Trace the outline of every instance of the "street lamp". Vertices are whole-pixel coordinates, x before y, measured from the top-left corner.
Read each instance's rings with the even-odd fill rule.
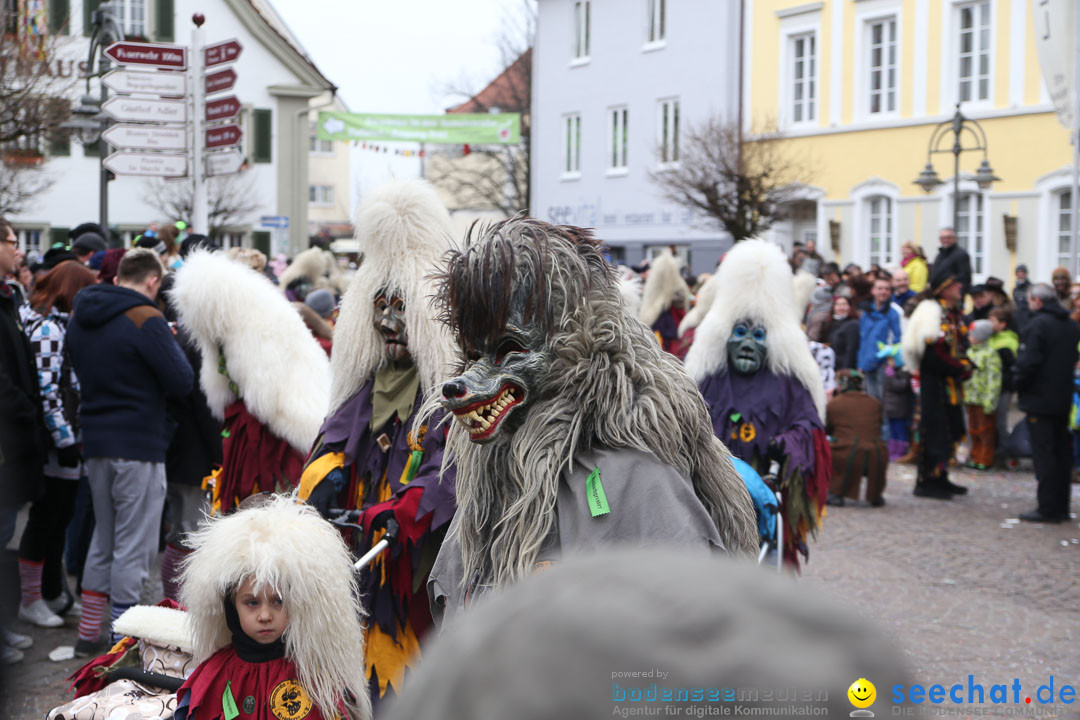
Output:
[[[932,155],[936,153],[950,153],[954,154],[953,201],[953,232],[958,230],[959,207],[960,155],[966,151],[982,151],[984,157],[975,175],[975,181],[980,190],[989,190],[993,182],[1000,180],[994,173],[987,159],[988,144],[986,134],[978,122],[963,115],[960,110],[960,103],[957,103],[955,113],[952,119],[938,124],[931,136],[926,165],[914,183],[918,185],[927,193],[933,192],[935,188],[943,184],[931,162]],[[952,132],[953,141],[951,147],[942,147],[942,141]],[[964,133],[968,133],[975,143],[971,145],[963,145]]]

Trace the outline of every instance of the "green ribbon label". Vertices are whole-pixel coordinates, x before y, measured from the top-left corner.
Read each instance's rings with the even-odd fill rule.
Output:
[[[596,517],[608,514],[610,510],[603,487],[601,480],[599,468],[597,466],[588,477],[586,484],[589,509],[592,517]]]
[[[240,714],[231,691],[231,681],[227,681],[227,684],[222,699],[223,715],[225,720],[233,720]]]
[[[730,420],[733,424],[737,424],[742,417],[741,412],[735,412],[730,415]]]

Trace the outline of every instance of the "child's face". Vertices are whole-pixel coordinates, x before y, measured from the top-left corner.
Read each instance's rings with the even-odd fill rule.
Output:
[[[1005,324],[999,319],[992,316],[989,318],[992,331],[996,333],[1003,331],[1005,328]]]
[[[282,598],[272,588],[264,586],[257,595],[254,591],[254,579],[249,577],[238,588],[233,598],[243,632],[260,644],[268,644],[277,641],[284,633],[288,625],[288,610],[284,607]]]

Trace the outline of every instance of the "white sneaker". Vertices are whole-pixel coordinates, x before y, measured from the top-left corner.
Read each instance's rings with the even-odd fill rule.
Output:
[[[21,650],[27,649],[33,645],[33,640],[30,636],[24,635],[5,629],[2,629],[2,643],[13,648]]]
[[[10,665],[22,662],[24,655],[22,651],[13,647],[6,645],[0,645],[0,664]]]
[[[77,603],[74,597],[66,592],[63,592],[57,597],[50,600],[46,598],[45,602],[50,611],[59,616],[65,615],[74,610]]]
[[[20,604],[18,612],[18,618],[23,621],[44,628],[48,628],[63,627],[64,621],[50,610],[43,599],[38,599],[28,606]]]

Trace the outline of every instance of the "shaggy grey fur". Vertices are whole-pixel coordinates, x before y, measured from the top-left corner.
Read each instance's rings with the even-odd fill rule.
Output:
[[[482,346],[488,338],[467,336],[462,326],[490,336],[492,330],[475,322],[477,312],[487,317],[509,317],[506,304],[525,302],[524,316],[545,332],[547,361],[519,427],[512,433],[500,433],[490,444],[473,444],[461,423],[451,423],[444,466],[456,463],[459,530],[465,579],[479,574],[485,584],[504,585],[530,575],[542,545],[555,528],[555,504],[561,471],[569,468],[575,455],[595,447],[644,449],[691,479],[697,495],[714,520],[727,549],[735,554],[752,553],[758,543],[752,502],[722,443],[715,437],[703,399],[677,359],[663,351],[648,328],[629,314],[614,276],[589,231],[517,217],[480,230],[479,238],[468,237],[464,251],[451,253],[439,293],[443,320],[450,324],[463,348]],[[487,301],[488,307],[454,307],[455,297],[459,305]],[[514,293],[499,292],[510,276]]]

